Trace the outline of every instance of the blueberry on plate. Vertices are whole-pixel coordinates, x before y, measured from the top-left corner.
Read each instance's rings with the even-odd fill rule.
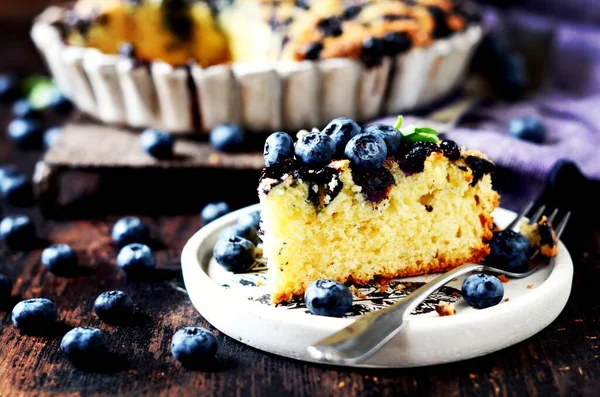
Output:
[[[10,216],[3,219],[0,223],[0,237],[9,248],[14,249],[28,249],[35,245],[37,238],[35,226],[31,219],[27,216]]]
[[[388,156],[396,154],[401,143],[402,139],[402,135],[399,130],[398,130],[392,126],[384,124],[375,124],[367,127],[364,131],[365,134],[369,134],[376,135],[382,138],[386,144]]]
[[[34,201],[33,187],[30,180],[22,174],[13,174],[0,179],[0,193],[6,202],[12,206],[21,207],[27,207],[32,205]]]
[[[353,297],[351,292],[348,287],[334,280],[317,280],[309,285],[304,294],[304,299],[308,309],[312,314],[333,317],[340,317],[347,313],[352,305]]]
[[[387,158],[387,147],[385,141],[378,135],[365,133],[361,133],[350,140],[345,149],[345,154],[346,156],[354,166],[365,169],[376,169],[381,167]]]
[[[19,302],[12,310],[12,321],[15,326],[24,333],[33,334],[43,334],[47,332],[49,327],[55,324],[58,316],[57,310],[53,301],[45,298],[38,298],[34,299],[30,299]]]
[[[11,298],[12,291],[13,285],[12,281],[4,274],[0,274],[0,308],[5,308],[9,302]]]
[[[462,295],[466,302],[471,306],[481,309],[497,305],[502,299],[504,295],[504,288],[502,282],[495,276],[483,274],[474,274],[465,279],[462,285]]]
[[[260,225],[261,219],[260,211],[255,211],[244,215],[239,218],[237,223],[238,225],[247,226],[251,226],[258,230],[260,229]]]
[[[334,141],[336,155],[343,156],[345,148],[350,139],[357,135],[362,131],[360,126],[352,119],[345,117],[341,117],[333,120],[324,128],[322,132],[328,135]]]
[[[10,103],[18,99],[23,95],[20,84],[20,79],[16,75],[10,74],[0,74],[0,102],[6,104]]]
[[[172,134],[152,129],[147,129],[141,134],[140,139],[143,149],[154,158],[162,160],[168,160],[173,158],[174,139]]]
[[[529,240],[523,235],[510,229],[497,232],[494,232],[490,243],[491,252],[486,258],[486,262],[490,265],[508,271],[517,271],[527,266],[528,260],[532,252],[532,248]]]
[[[21,149],[36,149],[41,147],[43,132],[41,124],[38,120],[28,119],[15,119],[8,125],[7,129],[8,135],[13,142]]]
[[[333,140],[326,134],[322,132],[310,132],[301,135],[296,144],[295,149],[295,154],[304,164],[318,166],[325,165],[331,161],[335,153],[335,145]]]
[[[294,158],[294,149],[292,137],[288,134],[284,132],[275,132],[268,137],[265,142],[263,156],[265,164],[268,167],[286,160]]]
[[[13,115],[17,118],[24,119],[34,119],[39,120],[41,117],[41,112],[38,110],[33,108],[29,101],[26,99],[19,99],[13,103],[12,110]]]
[[[216,149],[223,152],[236,152],[241,150],[245,142],[245,133],[243,129],[237,125],[227,124],[222,124],[214,127],[210,133],[209,140],[210,144]]]
[[[142,220],[136,217],[126,217],[118,220],[113,227],[111,233],[111,237],[118,246],[124,246],[133,243],[147,243],[150,239],[150,230],[142,221]]]
[[[49,107],[56,113],[60,115],[66,115],[70,113],[73,109],[73,104],[63,93],[59,92],[55,95],[54,95],[50,103],[49,102]]]
[[[108,291],[100,294],[96,299],[94,303],[94,311],[99,318],[106,323],[114,325],[125,324],[132,318],[134,311],[134,307],[132,299],[125,293],[121,291]]]
[[[208,330],[198,327],[185,327],[177,331],[172,338],[171,351],[174,357],[186,367],[199,367],[206,363],[206,361],[214,358],[219,348],[219,343],[216,337]]]
[[[53,245],[43,250],[41,257],[41,261],[52,273],[59,275],[68,275],[73,274],[79,263],[77,254],[73,248],[66,244],[59,244],[57,245]]]
[[[53,146],[58,140],[62,133],[62,128],[58,127],[51,127],[44,132],[43,139],[43,146],[46,150]]]
[[[225,215],[230,212],[229,205],[225,202],[216,202],[214,203],[209,203],[202,209],[201,214],[201,219],[204,225],[205,225]]]
[[[460,157],[461,153],[460,149],[458,145],[455,141],[449,140],[443,140],[439,145],[445,157],[446,157],[450,160],[456,160]]]
[[[226,228],[219,233],[219,238],[224,240],[233,237],[241,237],[251,242],[256,245],[259,243],[259,238],[256,230],[253,226],[237,224]]]
[[[79,364],[89,364],[108,355],[108,339],[105,333],[97,328],[87,327],[78,327],[69,331],[63,336],[60,347],[63,352],[72,363]]]
[[[152,250],[146,245],[137,243],[133,243],[123,247],[120,251],[117,257],[117,263],[128,275],[142,275],[146,270],[153,269],[156,267],[156,259]]]
[[[232,272],[243,272],[249,270],[254,263],[256,256],[256,248],[254,244],[244,238],[238,236],[234,236],[226,239],[220,239],[215,245],[213,252],[215,260],[225,269]]]
[[[512,120],[509,125],[509,134],[513,137],[523,140],[535,143],[544,143],[546,131],[543,124],[539,119],[532,117],[524,117],[522,118],[516,118]]]

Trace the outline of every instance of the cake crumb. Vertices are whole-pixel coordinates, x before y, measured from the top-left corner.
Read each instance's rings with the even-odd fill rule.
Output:
[[[354,296],[355,296],[361,299],[366,299],[367,297],[367,296],[360,292],[360,290],[353,285],[352,284],[349,288]]]
[[[499,275],[497,278],[503,283],[508,283],[509,281],[509,279],[504,275]]]
[[[533,288],[533,284],[529,284],[525,287],[527,287],[527,289],[532,289]]]
[[[338,389],[339,387],[340,389],[345,387],[345,383],[344,381],[340,381],[338,385]]]
[[[405,289],[407,287],[403,284],[398,284],[394,287],[395,289],[400,291]]]
[[[453,304],[445,301],[439,301],[438,305],[434,306],[436,311],[440,317],[454,315],[457,313]]]
[[[511,299],[508,297],[503,300],[506,302],[507,302]]]
[[[472,373],[470,375],[469,373],[469,377],[472,381],[473,380],[477,378],[477,375]]]

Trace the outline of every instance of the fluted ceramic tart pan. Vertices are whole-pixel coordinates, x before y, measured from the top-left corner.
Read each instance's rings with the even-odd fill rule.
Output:
[[[204,227],[189,240],[182,253],[182,266],[185,285],[191,300],[202,316],[223,333],[241,342],[266,352],[304,361],[313,361],[306,350],[309,345],[349,325],[357,316],[391,305],[434,277],[434,275],[405,278],[391,281],[384,292],[377,284],[358,288],[360,298],[355,296],[351,312],[345,318],[333,318],[311,315],[301,301],[277,306],[270,304],[268,294],[268,282],[264,265],[256,267],[253,272],[235,275],[224,270],[212,259],[212,250],[222,229],[233,224],[243,215],[258,209],[258,205],[234,212]],[[573,275],[573,262],[564,244],[559,243],[559,253],[553,263],[524,279],[512,280],[504,284],[505,291],[504,300],[496,306],[481,310],[469,307],[460,296],[461,277],[428,298],[413,314],[404,329],[381,350],[365,362],[355,366],[370,367],[414,367],[454,362],[488,354],[523,341],[547,327],[562,311],[569,297]],[[457,314],[440,318],[433,308],[441,300],[455,303]],[[516,215],[507,210],[499,209],[493,213],[497,225],[506,226]]]
[[[278,130],[292,131],[326,125],[334,117],[345,116],[362,122],[383,115],[414,109],[439,100],[457,88],[462,82],[475,49],[482,36],[482,26],[475,25],[444,39],[439,39],[427,47],[416,48],[393,59],[385,59],[379,67],[367,68],[359,61],[348,59],[294,62],[238,63],[201,68],[197,65],[175,68],[166,63],[157,61],[146,65],[139,65],[115,55],[106,55],[95,49],[67,45],[63,42],[59,30],[52,24],[60,10],[52,6],[36,19],[31,32],[32,39],[43,56],[60,89],[83,111],[103,122],[137,128],[154,127],[178,133],[207,132],[218,123],[238,123],[250,131],[267,132]]]

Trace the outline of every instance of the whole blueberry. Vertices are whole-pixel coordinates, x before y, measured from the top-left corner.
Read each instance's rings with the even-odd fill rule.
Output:
[[[56,307],[53,301],[45,298],[38,298],[21,301],[15,305],[12,311],[12,323],[24,333],[33,334],[43,334],[47,332],[49,327],[51,327],[56,322],[58,315]]]
[[[52,272],[58,275],[68,275],[73,273],[78,266],[79,262],[77,254],[73,248],[66,244],[59,244],[57,245],[53,245],[43,250],[41,257],[41,262]]]
[[[361,133],[350,140],[345,149],[345,154],[346,156],[354,166],[365,169],[376,169],[381,167],[387,158],[387,147],[385,141],[378,135],[366,133]]]
[[[421,172],[424,170],[424,166],[427,159],[433,152],[437,152],[441,150],[440,146],[434,143],[428,142],[418,142],[413,144],[407,152],[403,154],[400,163],[401,169],[406,172]]]
[[[10,216],[3,219],[0,223],[0,237],[9,248],[14,249],[28,249],[35,245],[37,239],[35,226],[32,221],[28,216]]]
[[[20,84],[20,79],[16,75],[10,74],[0,74],[0,102],[5,104],[10,103],[16,100],[23,95]]]
[[[118,246],[124,246],[133,243],[147,243],[150,239],[150,230],[142,221],[142,220],[136,217],[126,217],[118,220],[113,227],[111,233],[111,237]]]
[[[153,129],[147,129],[141,134],[140,139],[143,149],[149,154],[157,159],[168,160],[173,158],[174,138],[171,134]]]
[[[15,119],[8,125],[7,129],[8,135],[13,142],[21,149],[36,149],[41,147],[43,132],[41,124],[38,120],[28,119]]]
[[[46,150],[53,146],[58,140],[62,133],[62,128],[58,127],[53,127],[48,129],[44,132],[43,139],[43,146]]]
[[[0,193],[6,202],[11,205],[18,207],[23,207],[32,206],[34,199],[33,188],[30,180],[25,176],[21,174],[14,174],[0,179]]]
[[[497,305],[502,299],[504,294],[504,290],[502,282],[497,277],[484,274],[474,274],[465,279],[462,285],[462,295],[466,302],[471,306],[481,309]]]
[[[92,365],[92,362],[100,359],[108,354],[108,339],[105,333],[99,329],[90,327],[79,327],[71,330],[64,335],[61,342],[61,349],[71,362],[78,364],[88,364]]]
[[[528,259],[532,252],[532,248],[530,242],[526,237],[519,233],[509,229],[495,232],[490,242],[491,253],[486,257],[486,261],[489,265],[510,271],[520,270],[527,265]]]
[[[532,117],[525,117],[521,118],[512,119],[509,125],[509,132],[510,136],[523,140],[535,143],[543,143],[545,139],[546,131],[544,126],[539,119]]]
[[[39,120],[41,117],[41,112],[38,110],[33,108],[30,103],[27,99],[19,99],[13,103],[12,110],[13,114],[16,118],[25,119],[34,119]]]
[[[185,327],[177,331],[172,338],[171,351],[174,357],[186,367],[195,367],[205,365],[205,361],[214,358],[219,348],[219,343],[216,337],[208,330],[198,327]]]
[[[375,124],[371,125],[364,130],[364,133],[369,134],[375,135],[381,137],[384,141],[386,145],[387,149],[387,156],[395,155],[402,141],[402,135],[399,130],[398,130],[392,126],[384,124]]]
[[[227,238],[218,240],[213,250],[213,254],[216,261],[227,270],[233,272],[243,272],[249,270],[254,263],[256,256],[256,248],[254,244],[244,238],[237,236]]]
[[[205,225],[225,215],[230,212],[229,205],[225,202],[216,202],[214,203],[209,203],[202,209],[201,214],[201,218],[204,225]]]
[[[5,274],[0,274],[0,308],[5,308],[10,301],[12,292],[13,284],[11,280]]]
[[[391,32],[382,37],[383,45],[383,51],[385,55],[391,56],[395,56],[399,54],[403,53],[409,50],[412,45],[412,41],[409,35],[405,33],[397,32]]]
[[[293,140],[289,134],[282,132],[275,132],[268,137],[265,142],[263,155],[265,164],[268,167],[286,160],[293,158],[294,152]]]
[[[305,59],[308,60],[317,60],[321,57],[321,53],[324,47],[322,43],[320,42],[313,42],[308,44],[305,48]]]
[[[261,219],[260,211],[253,211],[253,212],[246,214],[242,216],[238,219],[238,225],[247,226],[251,226],[258,230],[260,229],[260,225]]]
[[[210,144],[216,149],[223,152],[236,152],[241,150],[245,142],[245,133],[243,129],[237,125],[227,124],[222,124],[214,127],[210,133],[209,140]]]
[[[441,148],[444,155],[446,157],[450,160],[456,160],[460,157],[461,153],[460,149],[458,145],[455,141],[449,140],[443,140],[440,144],[440,148]]]
[[[156,259],[152,250],[146,245],[137,243],[133,243],[123,247],[120,251],[117,257],[117,264],[127,273],[131,275],[143,275],[145,271],[156,268]]]
[[[134,312],[134,307],[132,299],[125,293],[121,291],[108,291],[100,294],[96,299],[94,303],[94,311],[99,318],[106,323],[114,325],[125,324],[129,322]]]
[[[237,224],[226,228],[221,232],[219,234],[219,239],[228,239],[232,237],[241,237],[251,242],[256,245],[259,243],[257,231],[253,226]]]
[[[322,132],[328,135],[334,141],[336,155],[341,156],[343,155],[345,148],[350,139],[362,132],[361,131],[361,127],[352,119],[344,117],[340,117],[333,120],[324,128]]]
[[[49,106],[55,113],[62,115],[67,115],[72,111],[74,107],[72,103],[64,94],[59,92],[52,99]]]
[[[327,134],[320,132],[310,132],[301,135],[296,144],[295,151],[296,156],[305,164],[318,166],[327,164],[331,161],[335,153],[335,146],[334,142]]]
[[[373,67],[381,64],[384,51],[384,43],[382,39],[376,38],[369,38],[362,42],[362,45],[360,58],[364,64],[368,67]]]
[[[340,317],[347,313],[351,307],[353,298],[351,291],[345,285],[333,280],[319,280],[310,284],[306,290],[304,296],[305,302],[311,314],[334,317]]]

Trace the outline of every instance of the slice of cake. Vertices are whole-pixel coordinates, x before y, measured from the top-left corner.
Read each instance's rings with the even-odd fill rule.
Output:
[[[490,176],[493,166],[480,152],[462,150],[453,141],[438,141],[435,130],[409,127],[400,131],[390,126],[373,126],[363,130],[350,119],[337,119],[322,131],[302,132],[294,146],[289,135],[277,133],[268,138],[265,148],[265,161],[267,165],[260,180],[259,195],[262,208],[263,255],[268,259],[273,302],[277,303],[301,296],[310,283],[321,278],[363,284],[378,278],[384,279],[446,271],[468,262],[478,262],[489,253],[488,241],[492,235],[493,223],[491,213],[498,205],[499,195],[493,190]]]

